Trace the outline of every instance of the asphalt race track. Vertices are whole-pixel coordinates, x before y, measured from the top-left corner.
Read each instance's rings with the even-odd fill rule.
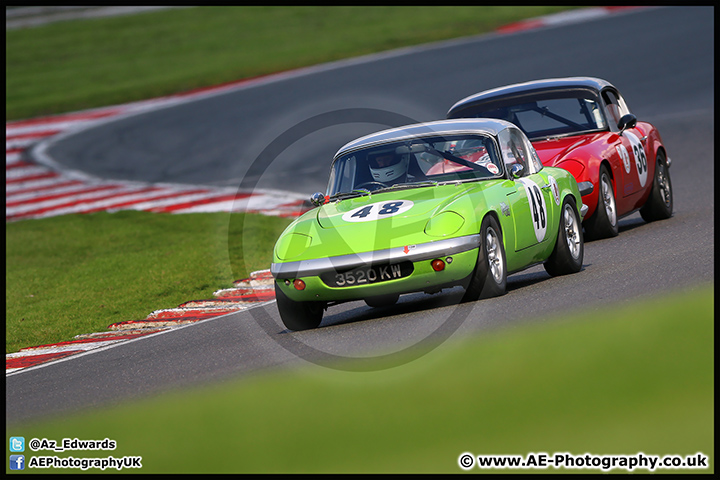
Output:
[[[283,328],[274,303],[210,320],[6,377],[6,419],[8,423],[110,404],[163,391],[235,377],[262,370],[306,365],[360,371],[374,368],[363,360],[383,356],[395,366],[407,360],[398,354],[411,346],[416,355],[435,355],[445,340],[528,322],[536,322],[555,313],[574,313],[581,322],[585,311],[603,311],[611,315],[614,306],[662,294],[685,291],[714,281],[714,19],[712,7],[641,9],[585,22],[503,35],[494,34],[411,49],[316,68],[262,85],[115,121],[62,139],[47,150],[58,163],[105,178],[283,189],[308,194],[325,189],[330,158],[346,141],[406,119],[421,121],[440,119],[454,102],[482,89],[539,78],[583,75],[603,77],[618,86],[637,117],[658,126],[672,161],[671,173],[675,205],[672,219],[647,225],[637,213],[621,220],[619,237],[585,244],[584,270],[573,276],[552,278],[539,266],[509,277],[507,296],[458,306],[458,290],[433,295],[405,295],[397,306],[373,310],[360,301],[329,308],[319,329],[291,334]],[[271,151],[265,149],[288,131],[302,133]]]

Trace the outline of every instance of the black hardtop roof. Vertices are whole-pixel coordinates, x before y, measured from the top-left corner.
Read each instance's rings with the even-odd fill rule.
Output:
[[[450,117],[452,113],[465,108],[471,105],[502,97],[535,92],[560,89],[588,89],[599,91],[607,87],[613,87],[608,81],[594,77],[568,77],[564,78],[557,78],[538,80],[504,86],[483,91],[469,96],[455,103],[448,111],[447,117]]]
[[[474,134],[485,134],[493,136],[497,136],[499,132],[507,128],[518,128],[513,124],[502,119],[484,118],[472,118],[468,119],[448,119],[408,125],[384,130],[370,134],[352,141],[340,148],[334,156],[335,159],[357,149],[397,141],[435,135],[448,135],[469,133]]]

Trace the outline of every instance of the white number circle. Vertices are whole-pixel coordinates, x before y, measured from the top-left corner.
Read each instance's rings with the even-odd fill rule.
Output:
[[[529,179],[525,178],[522,178],[518,180],[523,183],[529,201],[530,213],[537,241],[541,242],[545,237],[547,229],[547,210],[544,196],[536,183]]]
[[[643,145],[637,136],[630,132],[624,132],[631,144],[631,147],[636,166],[641,187],[644,187],[647,181],[647,174],[648,170],[647,163],[647,159]]]
[[[415,204],[411,201],[407,200],[385,200],[387,201],[378,202],[359,207],[343,214],[342,219],[348,222],[362,222],[373,221],[401,214],[409,210]]]
[[[628,152],[626,148],[623,144],[619,144],[621,145],[616,146],[616,149],[623,162],[624,170],[629,174],[631,169],[631,165],[629,156]]]

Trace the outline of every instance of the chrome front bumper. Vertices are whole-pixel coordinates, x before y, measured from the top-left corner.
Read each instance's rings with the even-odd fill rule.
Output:
[[[583,204],[580,211],[581,218],[585,219],[584,218],[587,213],[589,209],[589,206],[585,204]]]
[[[270,270],[275,279],[286,279],[320,275],[325,272],[347,270],[372,264],[393,263],[404,261],[409,261],[413,262],[429,260],[468,251],[480,247],[481,237],[478,233],[466,236],[382,250],[292,262],[273,263]]]

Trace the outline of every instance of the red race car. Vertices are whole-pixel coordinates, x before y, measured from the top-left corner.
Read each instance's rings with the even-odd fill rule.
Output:
[[[673,211],[673,198],[669,169],[671,162],[657,129],[651,123],[641,122],[631,113],[619,91],[607,81],[589,76],[541,80],[511,85],[481,92],[461,100],[451,107],[446,116],[450,119],[476,117],[500,118],[516,124],[530,139],[544,165],[564,168],[574,176],[578,184],[589,181],[593,186],[592,192],[582,197],[582,202],[590,208],[583,222],[587,239],[594,239],[616,236],[618,232],[618,219],[639,210],[645,222],[669,218]]]

